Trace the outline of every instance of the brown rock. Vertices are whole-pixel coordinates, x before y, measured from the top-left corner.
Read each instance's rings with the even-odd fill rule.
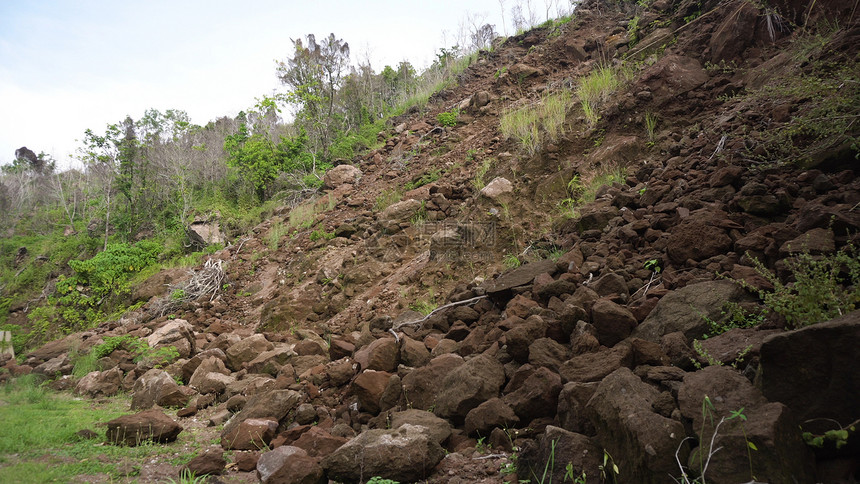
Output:
[[[257,476],[263,484],[275,483],[286,484],[323,484],[327,481],[324,476],[323,470],[316,459],[307,455],[306,451],[293,446],[282,446],[262,454],[257,463]]]
[[[365,370],[355,378],[352,384],[352,390],[358,399],[359,407],[365,411],[375,414],[380,411],[380,400],[391,377],[391,373],[372,370]]]
[[[633,363],[633,353],[630,345],[622,344],[610,349],[602,347],[596,352],[578,355],[565,362],[560,369],[559,373],[564,382],[586,382],[599,381],[611,373],[622,367],[630,367]]]
[[[160,410],[156,409],[150,409],[136,414],[123,416],[107,422],[107,442],[113,444],[134,446],[146,441],[161,443],[171,442],[175,440],[183,428]]]
[[[249,418],[244,420],[237,425],[232,427],[230,432],[223,434],[221,440],[221,446],[226,450],[260,450],[268,446],[274,436],[278,426],[278,421],[271,419],[265,419]]]
[[[195,457],[184,466],[183,470],[191,473],[195,476],[215,475],[219,475],[223,473],[227,463],[223,456],[223,451],[219,449],[210,449]]]
[[[327,431],[317,426],[312,426],[291,444],[306,451],[309,456],[322,458],[332,453],[349,440],[345,438],[333,436]]]
[[[515,426],[519,421],[519,417],[514,413],[513,409],[500,398],[495,397],[482,403],[473,409],[466,415],[464,431],[469,435],[486,436],[495,428],[506,428]]]
[[[633,330],[637,325],[636,319],[630,311],[608,299],[600,299],[594,303],[592,310],[592,323],[597,331],[598,340],[603,346],[611,347],[626,338]]]
[[[436,396],[441,389],[439,383],[444,380],[449,373],[459,366],[464,364],[464,359],[458,355],[449,353],[436,356],[426,366],[418,368],[412,371],[403,378],[403,389],[407,401],[416,409],[426,410],[436,405]]]

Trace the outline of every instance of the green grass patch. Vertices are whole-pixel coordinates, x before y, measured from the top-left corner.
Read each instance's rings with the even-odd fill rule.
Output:
[[[509,109],[502,113],[500,120],[500,129],[503,136],[508,139],[514,139],[518,141],[524,151],[531,155],[537,153],[546,142],[556,142],[564,132],[564,123],[567,111],[572,106],[572,95],[570,91],[562,89],[556,92],[545,94],[540,102],[522,107]]]

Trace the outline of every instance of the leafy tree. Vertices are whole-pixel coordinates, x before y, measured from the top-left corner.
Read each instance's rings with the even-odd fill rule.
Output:
[[[312,135],[311,141],[317,151],[327,154],[329,142],[335,131],[335,93],[339,88],[349,65],[350,53],[349,45],[332,33],[318,44],[313,34],[307,35],[304,42],[300,39],[293,40],[294,53],[293,57],[278,63],[277,71],[281,82],[291,88],[289,99],[298,109],[295,120]]]

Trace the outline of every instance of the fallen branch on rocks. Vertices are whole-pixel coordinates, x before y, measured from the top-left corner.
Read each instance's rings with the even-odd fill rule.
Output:
[[[196,300],[203,297],[208,296],[210,301],[214,300],[225,280],[226,276],[221,259],[208,259],[201,270],[190,270],[191,277],[188,281],[174,285],[168,285],[170,292],[161,302],[160,312],[162,316],[182,304]]]
[[[396,330],[403,326],[423,323],[435,314],[439,313],[441,311],[455,306],[472,304],[478,301],[487,297],[486,295],[482,295],[469,299],[461,301],[450,303],[439,307],[432,311],[422,318],[417,320],[400,323],[395,327],[391,330]]]

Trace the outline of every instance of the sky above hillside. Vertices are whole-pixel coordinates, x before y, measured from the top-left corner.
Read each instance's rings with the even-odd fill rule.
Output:
[[[275,74],[275,60],[285,60],[291,52],[292,40],[313,32],[319,39],[333,33],[350,44],[353,61],[369,58],[376,71],[405,59],[419,68],[429,65],[439,48],[456,44],[459,26],[469,13],[495,25],[500,34],[510,29],[510,9],[518,0],[502,0],[507,28],[503,28],[500,0],[436,0],[432,2],[374,1],[336,1],[250,0],[242,2],[218,0],[156,0],[120,2],[103,0],[0,0],[0,164],[9,164],[20,146],[51,154],[65,167],[88,127],[101,134],[107,124],[121,121],[127,114],[139,119],[147,108],[185,110],[198,125],[224,115],[232,116],[253,104],[256,98],[281,88]],[[555,10],[566,1],[531,1],[538,20],[544,21],[547,6]]]

